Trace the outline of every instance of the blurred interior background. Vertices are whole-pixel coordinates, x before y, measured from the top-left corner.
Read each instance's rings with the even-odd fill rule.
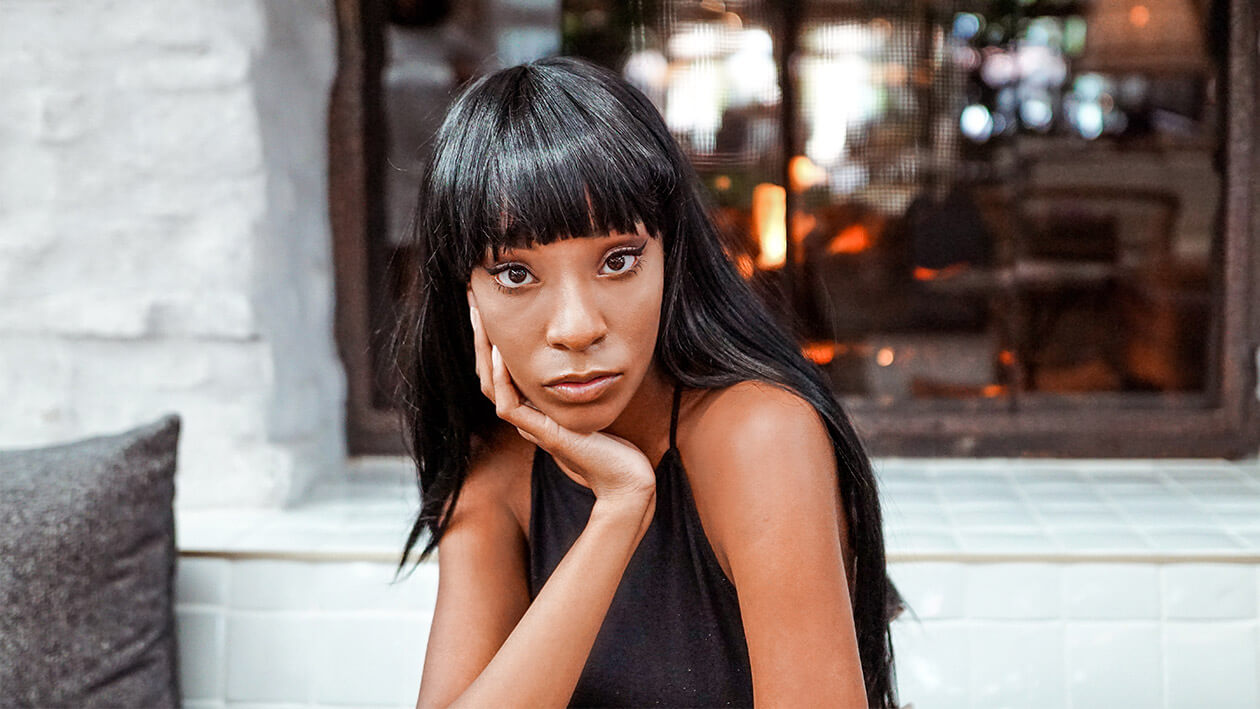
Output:
[[[1235,455],[1249,451],[1168,437],[1169,428],[1228,399],[1230,347],[1221,328],[1234,305],[1225,286],[1227,243],[1228,2],[1221,0],[991,0],[754,2],[398,2],[364,20],[356,69],[365,83],[347,100],[365,111],[362,173],[332,176],[370,182],[354,217],[362,230],[371,301],[354,315],[375,332],[386,329],[414,258],[407,245],[407,222],[427,144],[455,87],[480,72],[557,51],[596,60],[628,78],[655,102],[709,188],[731,257],[794,329],[809,357],[824,368],[880,454]],[[390,451],[398,437],[373,411],[386,405],[380,379],[357,381],[351,366],[351,447],[362,451]],[[381,348],[363,337],[344,340],[378,358],[362,364],[382,372]]]

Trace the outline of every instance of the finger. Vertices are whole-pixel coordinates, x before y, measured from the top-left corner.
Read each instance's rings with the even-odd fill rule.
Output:
[[[497,346],[492,346],[492,364],[495,393],[496,412],[501,418],[517,427],[521,433],[532,437],[532,442],[554,452],[566,449],[573,443],[577,434],[562,427],[550,417],[536,408],[524,401],[504,363]]]
[[[500,416],[515,409],[520,406],[520,397],[507,369],[497,346],[491,345],[491,377],[493,388],[493,399]]]
[[[490,362],[490,345],[481,320],[479,310],[474,303],[470,292],[470,321],[472,325],[476,372],[480,382],[482,393],[493,402],[494,398],[493,371]]]
[[[497,346],[491,345],[491,366],[494,391],[494,399],[498,415],[537,438],[542,424],[540,418],[546,418],[544,414],[531,407],[525,405]]]
[[[481,336],[477,315],[475,309],[470,308],[469,313],[471,326],[473,335],[472,339],[473,345],[475,363],[475,371],[479,381],[479,385],[482,392],[487,397],[492,399],[489,389],[488,373],[480,342]]]

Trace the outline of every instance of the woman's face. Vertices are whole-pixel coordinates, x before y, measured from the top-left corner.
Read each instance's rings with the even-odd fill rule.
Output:
[[[632,398],[652,366],[663,297],[664,252],[660,242],[640,227],[639,232],[564,239],[548,244],[502,252],[496,262],[489,252],[472,273],[469,285],[480,313],[487,337],[500,351],[506,366],[524,398],[565,427],[581,432],[600,430],[612,424]],[[586,386],[560,384],[564,381],[590,381]]]

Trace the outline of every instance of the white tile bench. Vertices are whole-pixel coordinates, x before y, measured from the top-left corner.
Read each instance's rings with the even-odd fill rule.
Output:
[[[893,625],[902,700],[920,709],[972,707],[1260,707],[1260,465],[1249,462],[878,459],[876,465],[883,488],[890,573],[914,609]],[[411,707],[414,703],[436,588],[436,562],[423,563],[410,579],[390,586],[394,565],[417,503],[406,462],[400,459],[352,460],[346,482],[321,486],[302,504],[289,510],[179,510],[177,525],[181,551],[178,609],[186,706],[190,707]]]

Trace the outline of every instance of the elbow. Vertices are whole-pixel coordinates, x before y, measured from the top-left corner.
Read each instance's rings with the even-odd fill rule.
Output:
[[[456,705],[458,697],[451,698],[428,696],[421,692],[416,704],[416,709],[447,709]]]
[[[458,709],[465,707],[483,705],[478,699],[469,698],[469,693],[466,689],[452,696],[427,696],[422,693],[417,702],[416,709]]]

